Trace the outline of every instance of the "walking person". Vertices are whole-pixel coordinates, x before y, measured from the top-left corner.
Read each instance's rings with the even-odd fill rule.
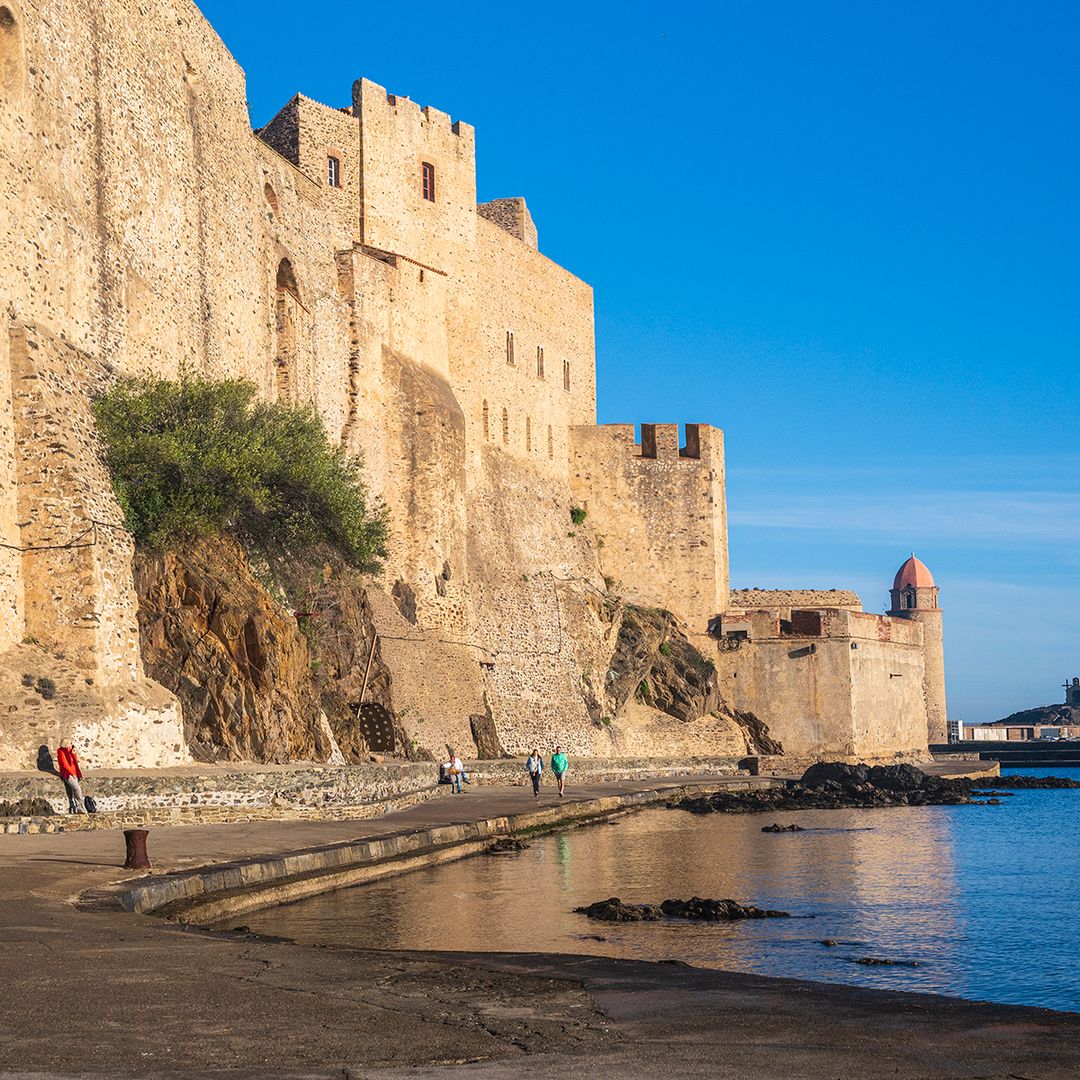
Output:
[[[561,745],[556,745],[555,752],[550,758],[550,762],[552,773],[556,780],[557,784],[559,797],[563,797],[564,793],[564,782],[565,774],[568,768],[568,760],[566,755],[563,751]]]
[[[57,753],[57,762],[60,775],[67,789],[69,804],[69,814],[86,813],[83,795],[80,782],[82,778],[82,774],[77,755],[70,739],[61,740]]]
[[[534,748],[533,752],[527,760],[526,765],[526,770],[530,777],[532,782],[534,797],[538,797],[540,792],[541,778],[544,766],[542,757],[540,755],[538,748]]]

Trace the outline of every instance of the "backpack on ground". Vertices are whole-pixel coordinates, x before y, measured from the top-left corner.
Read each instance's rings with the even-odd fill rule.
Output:
[[[97,806],[96,802],[92,796],[86,795],[83,800],[85,809],[88,814],[93,814],[97,813]]]

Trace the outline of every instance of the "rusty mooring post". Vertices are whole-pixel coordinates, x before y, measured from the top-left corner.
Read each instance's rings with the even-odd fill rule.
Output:
[[[126,829],[124,833],[126,848],[126,858],[123,868],[132,869],[151,869],[151,864],[147,852],[146,842],[147,844],[148,829]]]

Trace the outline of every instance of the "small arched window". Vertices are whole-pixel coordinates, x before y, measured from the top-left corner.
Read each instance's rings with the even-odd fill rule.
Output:
[[[542,346],[537,346],[536,355],[536,372],[538,377],[543,378],[544,376],[544,350]]]
[[[506,335],[506,361],[508,365],[515,365],[514,340],[514,335],[512,331],[507,330]]]
[[[531,423],[531,418],[527,416],[525,420],[525,443],[527,452],[531,452],[532,448]]]
[[[507,408],[502,409],[502,440],[504,445],[509,445],[509,420]]]
[[[488,403],[485,399],[482,403],[482,423],[483,437],[486,442],[489,438],[489,407]]]
[[[272,185],[267,181],[264,186],[264,197],[271,213],[275,218],[280,216],[278,199]]]
[[[436,188],[435,165],[429,162],[422,162],[422,196],[426,201],[436,202]]]
[[[565,391],[569,391],[571,388],[571,382],[570,365],[569,361],[564,361],[563,366],[563,387]]]

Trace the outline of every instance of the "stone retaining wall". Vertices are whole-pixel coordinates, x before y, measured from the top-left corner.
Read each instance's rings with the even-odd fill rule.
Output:
[[[439,794],[437,766],[431,763],[370,764],[351,766],[232,767],[99,773],[84,777],[83,790],[95,799],[100,813],[92,816],[68,815],[66,792],[58,777],[44,773],[0,774],[0,803],[41,797],[51,803],[57,817],[0,818],[0,832],[44,832],[154,825],[237,822],[251,820],[346,820],[375,816]],[[731,776],[740,772],[736,758],[686,758],[662,759],[576,759],[571,762],[570,782],[592,783],[699,775]],[[471,784],[526,784],[523,761],[511,760],[467,763]]]

